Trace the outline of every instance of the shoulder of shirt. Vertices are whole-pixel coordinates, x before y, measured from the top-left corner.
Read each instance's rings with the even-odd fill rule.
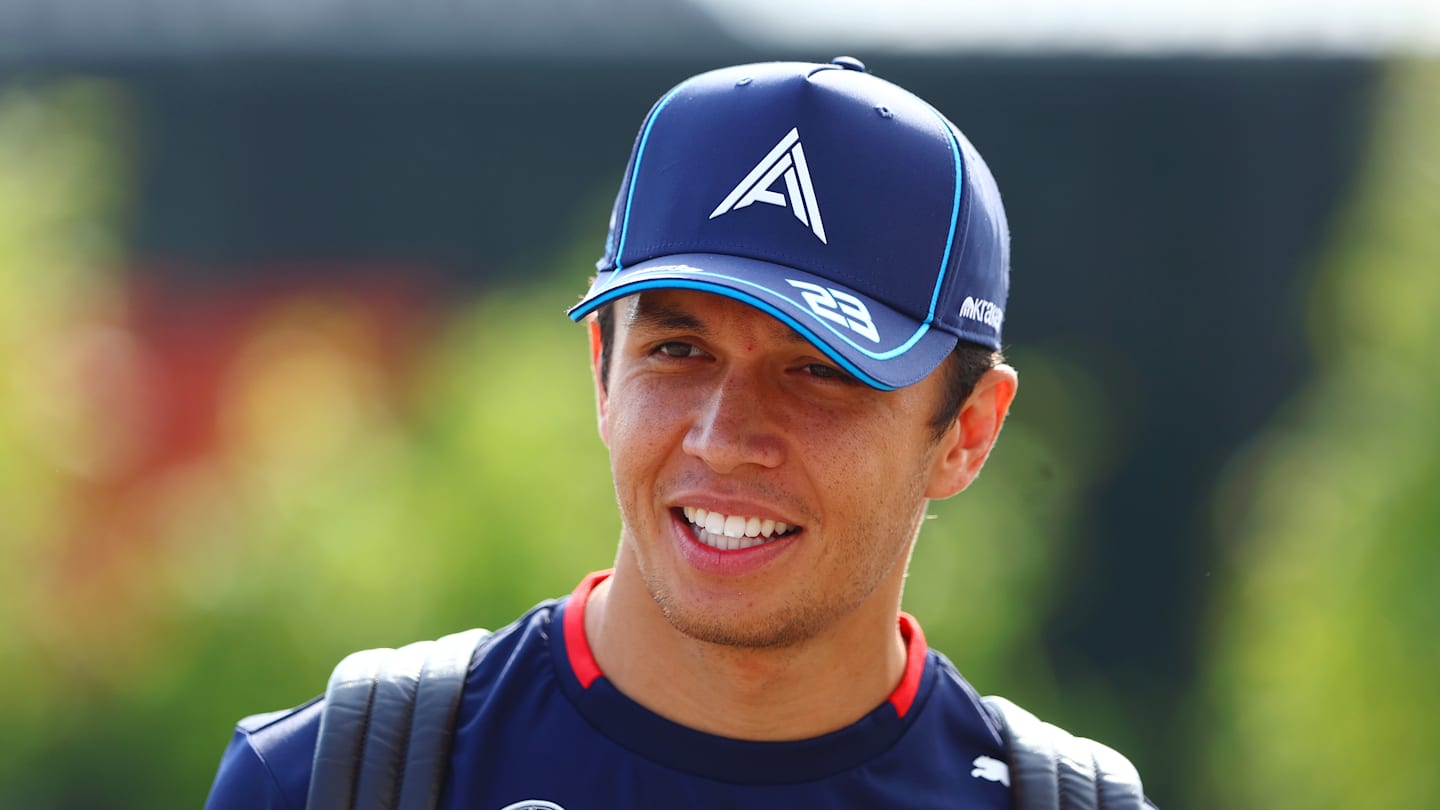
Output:
[[[247,735],[259,734],[272,726],[283,725],[290,722],[294,722],[305,714],[306,710],[318,704],[323,700],[323,696],[317,696],[312,699],[290,709],[285,709],[248,716],[239,721],[236,725],[237,730]]]
[[[951,661],[940,651],[930,647],[927,654],[932,658],[934,665],[933,670],[937,679],[936,690],[950,690],[956,692],[960,700],[964,701],[984,725],[984,732],[991,744],[999,750],[1004,750],[1004,745],[1000,719],[990,707],[984,704],[979,693],[963,676]]]

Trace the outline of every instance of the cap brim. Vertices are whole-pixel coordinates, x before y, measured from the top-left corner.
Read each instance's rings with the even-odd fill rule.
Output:
[[[577,322],[603,304],[648,289],[690,289],[722,295],[751,305],[789,326],[854,377],[873,387],[887,391],[916,383],[933,371],[956,346],[957,337],[935,329],[930,321],[920,321],[824,278],[783,265],[724,254],[682,254],[656,258],[616,271],[601,273],[584,299],[567,313]]]

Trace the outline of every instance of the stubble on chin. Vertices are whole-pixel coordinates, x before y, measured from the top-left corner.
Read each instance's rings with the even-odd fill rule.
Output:
[[[826,617],[833,619],[834,607],[827,608],[812,601],[787,604],[758,616],[745,617],[708,615],[701,611],[683,606],[663,583],[647,580],[647,586],[652,597],[670,626],[683,635],[697,641],[738,650],[773,650],[792,647],[816,636],[827,623]],[[841,607],[840,612],[849,612]]]

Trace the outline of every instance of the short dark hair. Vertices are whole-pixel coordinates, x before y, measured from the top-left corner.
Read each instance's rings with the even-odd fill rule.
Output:
[[[930,423],[937,441],[943,436],[958,416],[960,410],[984,374],[1004,360],[1002,353],[972,342],[961,340],[941,364],[939,371],[945,375],[944,395]],[[608,389],[608,374],[614,331],[614,301],[601,305],[594,313],[599,327],[601,344],[600,369],[600,383],[603,389]]]

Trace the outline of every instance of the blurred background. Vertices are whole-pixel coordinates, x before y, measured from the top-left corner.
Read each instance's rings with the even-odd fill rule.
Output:
[[[43,808],[200,807],[236,719],[308,700],[343,653],[501,623],[611,561],[618,525],[586,369],[583,331],[562,314],[586,287],[635,130],[655,97],[691,73],[740,61],[854,55],[945,111],[986,156],[1004,191],[1015,243],[1006,348],[1025,383],[995,457],[970,492],[935,507],[916,554],[905,604],[975,685],[1132,755],[1162,808],[1440,807],[1440,543],[1440,11],[1422,1],[1169,3],[1039,0],[1006,4],[614,0],[388,4],[358,0],[5,0],[0,3],[0,807]]]

